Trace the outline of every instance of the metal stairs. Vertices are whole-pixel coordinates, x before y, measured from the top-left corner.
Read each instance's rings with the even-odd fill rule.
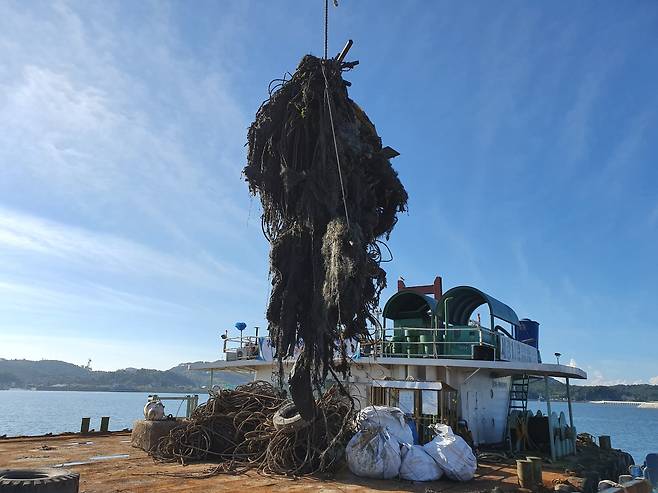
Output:
[[[526,374],[518,376],[513,376],[510,388],[508,406],[508,421],[506,429],[506,441],[509,446],[511,452],[519,451],[524,448],[527,436],[527,416],[526,414],[528,402],[528,391],[530,379]],[[515,430],[515,443],[512,443],[512,430]]]
[[[523,412],[527,411],[528,395],[528,391],[530,380],[528,375],[514,376],[511,383],[508,410],[508,416],[513,410],[517,410]]]

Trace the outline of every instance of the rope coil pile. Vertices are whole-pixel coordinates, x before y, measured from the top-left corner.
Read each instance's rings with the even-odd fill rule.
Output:
[[[277,429],[272,421],[276,411],[288,402],[278,390],[268,382],[258,381],[229,389],[211,391],[209,400],[197,408],[188,421],[160,441],[157,448],[151,454],[156,460],[186,464],[195,461],[211,460],[219,464],[207,472],[193,477],[204,477],[222,473],[238,473],[253,469],[266,474],[277,474],[295,476],[332,472],[341,463],[346,445],[353,433],[354,408],[353,401],[334,385],[315,403],[317,411],[314,419],[297,425]]]

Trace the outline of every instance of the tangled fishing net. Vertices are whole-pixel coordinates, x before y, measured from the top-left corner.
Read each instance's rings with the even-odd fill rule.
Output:
[[[293,356],[296,347],[304,345],[294,364],[288,381],[292,398],[304,419],[312,419],[315,412],[315,399],[328,375],[345,377],[348,371],[347,346],[349,340],[368,336],[367,322],[378,324],[374,313],[382,290],[386,285],[385,271],[381,267],[380,238],[389,236],[396,222],[397,213],[406,210],[407,194],[389,160],[398,153],[384,146],[369,118],[348,96],[342,72],[355,64],[306,55],[289,80],[281,81],[260,108],[248,132],[248,163],[244,171],[251,193],[261,198],[263,232],[271,245],[270,270],[272,289],[267,310],[269,329],[281,377],[283,373],[283,360]]]
[[[287,402],[279,391],[270,383],[259,381],[229,389],[211,391],[209,400],[196,409],[189,420],[161,440],[152,455],[160,461],[176,461],[184,464],[194,461],[211,460],[219,464],[206,473],[192,477],[210,476],[221,473],[236,473],[254,469],[261,472],[296,476],[333,471],[341,462],[346,445],[353,433],[353,402],[335,387],[330,388],[316,403],[317,413],[312,421],[299,420],[293,424],[281,427],[274,426],[274,414]]]

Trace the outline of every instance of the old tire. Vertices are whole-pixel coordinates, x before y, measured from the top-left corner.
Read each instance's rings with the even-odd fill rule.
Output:
[[[0,493],[78,493],[79,485],[79,474],[64,470],[56,469],[12,469],[0,470]]]
[[[302,418],[293,402],[289,402],[282,405],[276,412],[273,417],[273,424],[276,430],[288,429],[293,430],[299,429],[307,426],[308,422]]]

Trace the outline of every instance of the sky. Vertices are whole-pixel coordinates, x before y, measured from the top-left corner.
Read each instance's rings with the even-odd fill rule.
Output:
[[[251,198],[241,174],[246,154],[246,131],[272,80],[293,71],[304,53],[323,54],[323,1],[47,1],[0,1],[0,358],[59,359],[104,370],[128,367],[168,368],[184,361],[215,360],[220,356],[219,334],[239,321],[263,328],[268,294],[268,245],[261,232],[259,200]],[[658,5],[654,2],[453,2],[342,0],[330,10],[329,53],[337,53],[348,38],[355,41],[349,57],[361,63],[344,77],[351,81],[350,96],[368,113],[384,142],[402,153],[393,162],[409,194],[409,211],[401,216],[389,243],[395,259],[386,265],[389,283],[382,300],[393,294],[399,275],[409,284],[428,284],[440,274],[446,287],[472,284],[513,307],[519,316],[540,321],[540,345],[544,361],[554,361],[553,353],[589,372],[588,384],[658,382],[656,300],[658,229]]]

